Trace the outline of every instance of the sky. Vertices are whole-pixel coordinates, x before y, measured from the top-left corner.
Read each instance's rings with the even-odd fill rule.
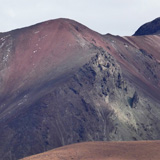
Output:
[[[0,0],[0,32],[4,32],[19,28],[29,26],[41,22],[48,20],[60,18],[67,18],[75,20],[85,25],[91,29],[100,33],[105,34],[110,33],[114,35],[128,36],[133,34],[141,25],[154,19],[160,16],[160,0]]]

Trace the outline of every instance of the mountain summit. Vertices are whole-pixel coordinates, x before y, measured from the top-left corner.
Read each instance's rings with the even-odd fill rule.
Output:
[[[149,35],[153,35],[160,34],[160,17],[158,18],[157,18],[154,20],[143,25],[135,32],[134,36]]]

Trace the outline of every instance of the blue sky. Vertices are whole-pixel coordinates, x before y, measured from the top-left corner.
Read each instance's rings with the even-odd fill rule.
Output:
[[[77,0],[17,0],[0,0],[0,21],[1,23],[0,28],[0,32],[3,32],[32,25],[41,22],[52,19],[61,18],[68,18],[73,19],[102,34],[110,33],[116,35],[131,35],[143,24],[156,18],[160,16],[160,0],[131,0],[133,1],[125,0]]]

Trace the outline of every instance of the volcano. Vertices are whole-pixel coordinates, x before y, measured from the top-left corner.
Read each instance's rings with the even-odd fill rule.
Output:
[[[115,36],[110,34],[102,35],[73,20],[65,19],[57,19],[37,24],[36,25],[4,33],[0,33],[0,131],[0,151],[1,159],[9,159],[14,160],[69,144],[87,141],[119,141],[142,140],[160,140],[160,71],[160,36],[156,34],[140,36],[131,36],[125,37]]]

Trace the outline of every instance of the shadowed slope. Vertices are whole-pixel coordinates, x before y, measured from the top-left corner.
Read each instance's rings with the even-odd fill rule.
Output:
[[[61,159],[68,160],[118,160],[159,160],[160,158],[160,142],[158,141],[143,141],[141,142],[89,142],[77,144],[70,145],[59,148],[40,154],[26,158],[23,159],[25,160],[63,160]]]

